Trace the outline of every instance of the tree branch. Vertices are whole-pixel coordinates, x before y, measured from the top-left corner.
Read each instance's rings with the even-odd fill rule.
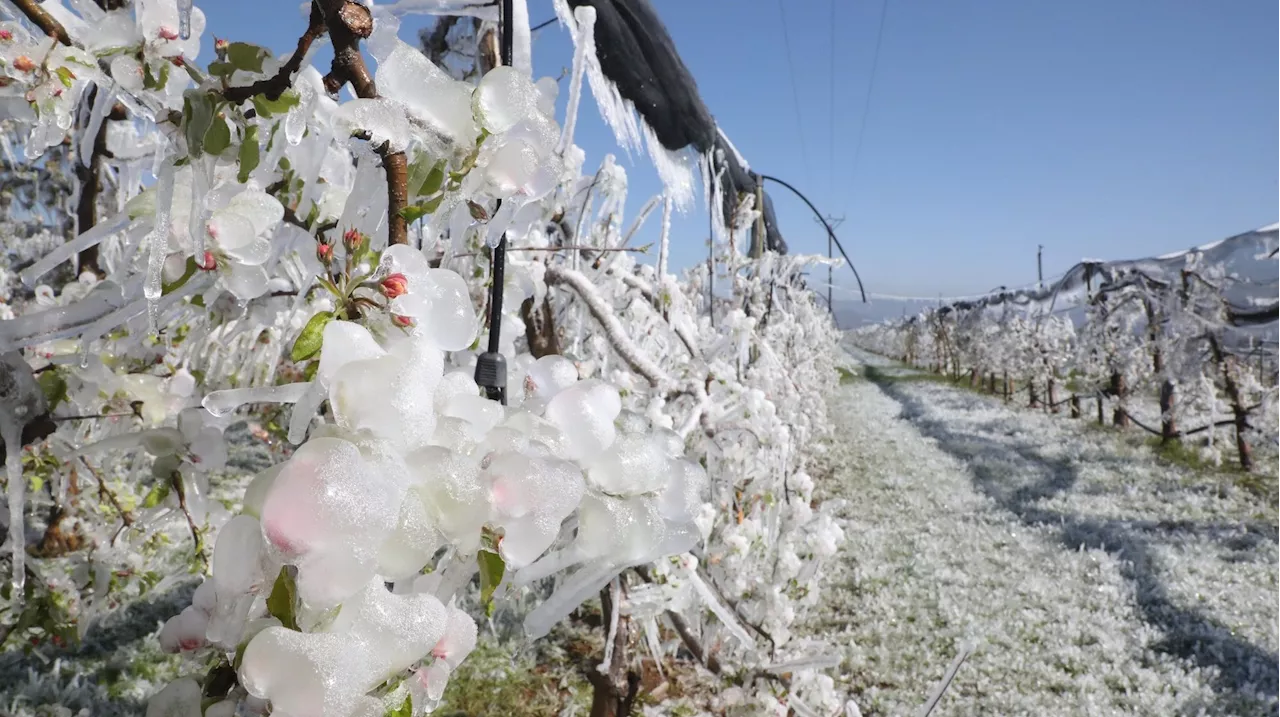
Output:
[[[359,41],[372,33],[373,19],[369,8],[351,0],[317,0],[334,47],[334,57],[330,72],[324,79],[326,90],[336,94],[344,84],[350,83],[357,96],[364,99],[373,99],[379,97],[375,82],[360,52]],[[376,149],[382,160],[388,186],[388,241],[393,244],[408,244],[407,222],[400,212],[407,206],[407,159],[403,152],[394,152],[388,144],[383,144]]]
[[[277,100],[292,84],[294,75],[299,71],[306,54],[315,40],[325,34],[327,28],[324,15],[319,6],[313,1],[308,27],[298,40],[296,48],[288,61],[272,77],[257,81],[247,86],[230,87],[221,94],[234,104],[239,104],[260,93],[271,100]]]
[[[631,340],[612,308],[608,306],[593,284],[581,272],[547,265],[545,277],[548,284],[563,284],[572,288],[587,306],[588,310],[599,324],[617,353],[629,367],[656,387],[674,383],[662,368],[642,352]]]
[[[62,44],[68,46],[72,44],[69,35],[63,26],[42,8],[37,0],[10,0],[29,20],[49,36],[53,37]]]

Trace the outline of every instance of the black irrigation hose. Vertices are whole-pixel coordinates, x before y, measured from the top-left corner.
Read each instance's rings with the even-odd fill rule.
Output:
[[[505,358],[500,354],[500,347],[507,240],[505,231],[491,254],[492,271],[490,293],[489,338],[487,350],[478,357],[475,372],[476,383],[484,388],[487,398],[507,404],[506,381],[507,375]],[[501,0],[500,51],[502,65],[509,66],[513,63],[513,19],[512,0]],[[501,205],[500,200],[495,207],[495,214]]]
[[[853,272],[858,283],[863,303],[869,303],[859,274],[844,248],[836,236],[831,226],[807,197],[792,185],[776,177],[761,174],[760,179],[772,181],[788,189],[799,197],[813,212],[823,225],[827,232],[829,237],[839,250]]]

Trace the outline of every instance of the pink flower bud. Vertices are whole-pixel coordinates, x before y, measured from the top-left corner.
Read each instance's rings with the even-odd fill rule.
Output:
[[[25,55],[19,55],[13,62],[13,66],[20,71],[27,72],[32,71],[36,69],[36,65],[32,59]]]
[[[408,289],[407,279],[403,273],[394,273],[383,279],[381,283],[381,292],[390,300],[407,293]]]
[[[348,253],[353,253],[359,250],[365,244],[365,238],[357,229],[348,229],[343,236],[343,243]]]
[[[396,314],[392,314],[391,319],[394,324],[402,328],[411,328],[416,326],[416,320],[411,317]]]
[[[0,29],[0,41],[11,41],[13,37],[12,31],[5,29]]]
[[[229,45],[229,41],[225,39],[215,37],[214,43],[214,47],[215,51],[222,52],[228,49]]]
[[[158,37],[163,40],[173,41],[179,38],[179,34],[178,31],[167,26],[161,26],[158,30]]]
[[[333,246],[325,243],[318,243],[316,251],[317,253],[317,257],[323,265],[327,265],[331,263],[333,259]]]
[[[211,251],[206,250],[201,259],[197,261],[197,266],[203,270],[210,271],[217,268],[217,264],[216,259]]]

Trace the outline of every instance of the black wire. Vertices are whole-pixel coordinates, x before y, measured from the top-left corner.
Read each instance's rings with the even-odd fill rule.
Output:
[[[491,254],[492,273],[491,277],[488,355],[483,355],[478,359],[476,371],[478,382],[485,388],[486,397],[506,405],[506,366],[500,354],[500,346],[505,276],[505,255],[508,244],[505,231]],[[513,60],[513,21],[512,0],[501,0],[500,53],[502,65],[510,67]],[[500,199],[495,205],[495,214],[501,206]]]
[[[859,286],[863,302],[868,303],[864,287],[856,268],[838,239],[829,223],[806,196],[793,186],[781,179],[768,175],[760,175],[760,179],[772,181],[788,189],[799,197],[819,219],[827,231],[829,237],[839,249],[854,274]]]

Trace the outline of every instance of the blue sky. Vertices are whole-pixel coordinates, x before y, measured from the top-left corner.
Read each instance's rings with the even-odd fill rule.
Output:
[[[778,176],[800,187],[825,213],[847,217],[838,232],[871,292],[914,295],[966,294],[1035,281],[1036,246],[1044,243],[1044,274],[1052,277],[1082,258],[1119,259],[1183,249],[1277,221],[1277,142],[1277,3],[1272,0],[1162,0],[1158,2],[981,0],[890,0],[860,156],[853,159],[870,77],[882,0],[835,0],[835,24],[829,0],[653,0],[714,116],[756,171]],[[209,19],[203,62],[210,57],[211,35],[262,44],[282,53],[291,50],[305,22],[294,0],[196,0]],[[592,170],[609,151],[619,155],[630,177],[629,215],[661,188],[645,154],[626,159],[589,99],[584,101],[576,137]],[[803,205],[780,188],[772,190],[784,234],[795,253],[826,252],[825,235]],[[673,264],[686,266],[705,256],[706,215],[701,207],[675,222]],[[554,24],[534,37],[535,73],[556,76],[573,58],[567,34]],[[528,0],[532,23],[553,17],[550,0]],[[409,17],[400,36],[411,43],[428,18]],[[791,74],[782,37],[784,13],[795,74]],[[853,285],[847,268],[835,280],[841,288]],[[832,104],[832,27],[836,68]],[[653,220],[640,242],[655,238]]]

